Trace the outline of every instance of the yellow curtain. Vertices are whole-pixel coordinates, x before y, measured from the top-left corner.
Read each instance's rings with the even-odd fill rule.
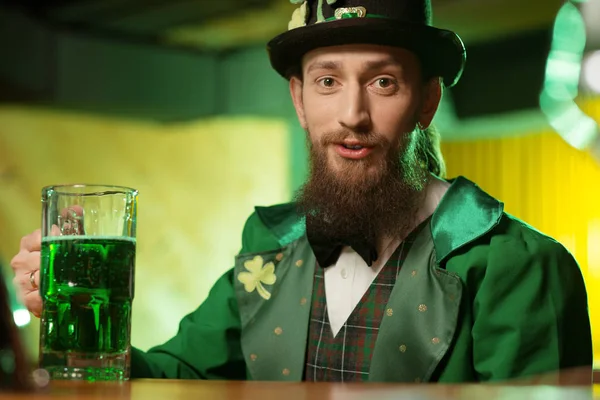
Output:
[[[549,131],[508,138],[444,143],[442,147],[447,165],[449,177],[463,175],[474,181],[487,192],[505,202],[505,210],[561,242],[572,252],[579,263],[586,281],[591,315],[596,366],[600,366],[600,165],[588,154],[572,148],[556,133]]]
[[[125,185],[140,189],[139,199],[136,292],[133,308],[132,343],[144,349],[163,342],[176,333],[180,318],[197,307],[204,299],[217,278],[233,265],[234,255],[240,250],[242,226],[255,205],[268,205],[289,200],[288,130],[286,121],[256,118],[213,119],[181,124],[162,124],[106,118],[71,113],[0,107],[0,257],[7,262],[18,250],[20,237],[40,226],[41,211],[40,196],[42,185],[78,182]],[[26,331],[28,345],[34,357],[37,350],[37,318]]]

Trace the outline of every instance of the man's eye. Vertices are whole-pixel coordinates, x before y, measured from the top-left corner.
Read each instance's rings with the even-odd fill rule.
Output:
[[[327,87],[333,87],[335,83],[334,79],[332,78],[322,78],[320,82],[322,86]]]
[[[393,85],[395,83],[389,78],[381,78],[377,80],[377,85],[381,88],[387,88]]]

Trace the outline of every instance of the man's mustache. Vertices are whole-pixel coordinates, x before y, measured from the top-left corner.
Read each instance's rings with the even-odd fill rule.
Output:
[[[324,133],[319,142],[323,146],[343,142],[346,140],[355,140],[366,146],[371,147],[384,146],[389,145],[388,140],[382,135],[373,132],[363,133],[357,133],[345,130],[341,130]]]

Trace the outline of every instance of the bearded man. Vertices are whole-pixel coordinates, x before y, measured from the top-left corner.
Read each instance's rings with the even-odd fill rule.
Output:
[[[292,203],[256,209],[246,223],[242,237],[243,245],[233,267],[217,281],[203,305],[182,320],[178,334],[166,343],[145,352],[132,350],[132,377],[306,381],[433,382],[475,382],[513,379],[592,364],[591,338],[585,286],[577,263],[565,247],[503,211],[503,205],[464,177],[446,180],[438,137],[431,125],[442,95],[442,87],[455,85],[463,70],[467,53],[457,34],[431,26],[431,9],[429,0],[291,0],[300,5],[289,24],[289,30],[273,39],[268,47],[272,67],[289,81],[291,96],[310,148],[310,177]],[[39,232],[24,238],[20,253],[12,260],[16,282],[30,310],[39,313]]]

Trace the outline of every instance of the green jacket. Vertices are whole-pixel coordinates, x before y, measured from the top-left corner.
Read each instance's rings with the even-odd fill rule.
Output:
[[[592,345],[586,293],[582,275],[574,258],[562,245],[502,211],[504,206],[462,176],[453,181],[432,217],[429,227],[416,240],[401,271],[386,307],[394,309],[382,321],[372,358],[369,379],[375,382],[458,382],[495,381],[528,376],[572,367],[592,365]],[[264,208],[259,206],[248,220],[243,231],[242,246],[234,267],[218,280],[204,303],[181,321],[178,334],[166,343],[145,352],[132,349],[132,377],[199,379],[238,379],[300,381],[304,370],[315,259],[306,238],[304,221],[295,214],[293,203]]]

